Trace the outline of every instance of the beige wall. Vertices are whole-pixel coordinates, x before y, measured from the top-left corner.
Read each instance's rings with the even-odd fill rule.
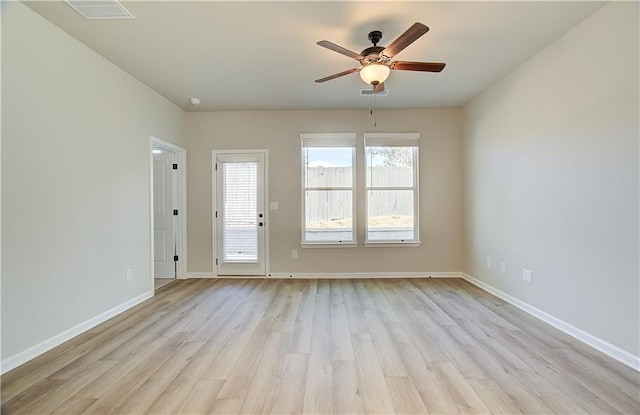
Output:
[[[6,359],[150,290],[152,285],[149,266],[150,234],[149,199],[149,135],[180,144],[183,116],[181,110],[18,2],[2,2],[2,360]],[[125,269],[133,268],[133,280],[125,281]]]
[[[211,196],[211,151],[215,149],[269,149],[269,199],[279,203],[279,210],[270,212],[270,271],[291,273],[410,272],[460,271],[462,266],[461,247],[462,243],[461,170],[461,110],[439,110],[409,110],[377,111],[377,129],[373,125],[373,120],[368,110],[316,111],[233,112],[187,113],[186,135],[188,146],[188,264],[190,272],[212,273]],[[420,132],[420,230],[422,246],[418,248],[365,248],[361,242],[359,248],[300,248],[301,202],[300,132],[358,132],[358,163],[361,168],[363,161],[362,132],[388,132]],[[358,242],[364,240],[364,177],[360,173],[357,184]],[[298,249],[299,259],[291,259],[291,252]]]
[[[638,3],[612,3],[601,9],[464,108],[466,255],[465,271],[480,280],[639,357],[639,213]],[[533,271],[533,284],[524,283],[520,277],[523,268]],[[499,273],[499,262],[506,262],[506,274]],[[488,269],[485,262],[490,256],[493,267]]]

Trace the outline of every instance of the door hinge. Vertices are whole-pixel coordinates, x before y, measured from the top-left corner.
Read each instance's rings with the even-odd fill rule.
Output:
[[[179,259],[178,255],[174,255],[174,260],[176,263]]]
[[[216,210],[215,215],[216,219],[218,217],[218,213]]]
[[[218,258],[216,258],[216,265],[218,265]]]
[[[174,209],[173,211],[173,215],[176,216],[178,215],[178,209]]]
[[[172,170],[177,170],[178,168],[178,164],[176,163],[174,163],[172,168],[174,169]]]

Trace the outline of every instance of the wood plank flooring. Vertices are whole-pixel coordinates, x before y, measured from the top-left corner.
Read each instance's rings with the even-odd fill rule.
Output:
[[[176,281],[176,279],[174,278],[155,278],[154,281],[154,289],[157,290],[163,287],[168,284]]]
[[[2,376],[2,414],[10,414],[376,414],[520,414],[640,414],[640,374],[460,279],[376,279],[342,280],[196,279],[176,281],[158,291],[155,297]]]

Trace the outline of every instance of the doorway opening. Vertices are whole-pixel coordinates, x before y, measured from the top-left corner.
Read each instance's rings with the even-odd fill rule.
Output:
[[[152,278],[151,284],[154,291],[178,279],[186,278],[186,164],[186,150],[152,136],[150,142],[150,170],[151,242],[151,257],[150,266]]]

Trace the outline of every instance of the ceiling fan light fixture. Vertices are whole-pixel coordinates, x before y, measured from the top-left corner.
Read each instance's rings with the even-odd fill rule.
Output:
[[[390,69],[388,65],[373,63],[365,66],[361,69],[359,73],[362,80],[366,83],[372,85],[376,85],[384,82],[388,77],[390,73]]]

